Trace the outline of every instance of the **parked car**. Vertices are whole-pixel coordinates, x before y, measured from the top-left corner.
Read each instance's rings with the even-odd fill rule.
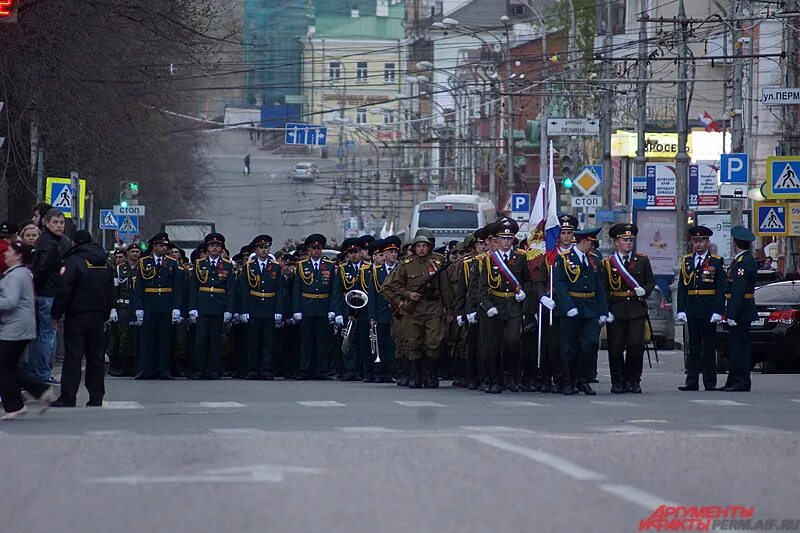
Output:
[[[675,317],[671,303],[665,297],[660,287],[657,284],[647,300],[648,311],[653,331],[652,335],[655,345],[658,349],[672,350],[675,346]],[[607,349],[607,337],[606,328],[602,328],[601,333],[601,345],[603,349]]]
[[[318,175],[319,170],[317,165],[309,162],[302,162],[296,164],[289,178],[295,181],[302,181],[311,182],[315,180]]]
[[[796,367],[800,361],[800,307],[800,281],[784,281],[757,287],[754,296],[758,318],[752,322],[750,334],[752,350],[752,366],[764,361],[764,370],[773,370],[785,366]],[[729,339],[729,326],[724,322],[717,326],[717,356],[718,366],[723,370],[728,369]]]
[[[757,287],[781,281],[784,279],[782,275],[778,271],[769,269],[758,269],[757,274],[756,285]]]

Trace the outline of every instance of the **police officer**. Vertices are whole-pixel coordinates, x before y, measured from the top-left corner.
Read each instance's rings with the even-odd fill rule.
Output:
[[[559,256],[553,267],[553,283],[555,295],[556,313],[560,318],[560,337],[562,368],[565,395],[572,395],[582,391],[588,396],[596,394],[589,384],[587,374],[598,348],[600,326],[607,321],[607,303],[602,276],[602,266],[594,253],[591,238],[599,233],[600,228],[575,231],[576,243],[569,252]]]
[[[346,295],[353,290],[361,291],[368,295],[369,287],[366,278],[371,265],[363,260],[362,248],[359,239],[349,238],[342,242],[342,251],[345,255],[345,260],[341,263],[337,267],[332,289],[331,309],[335,314],[335,323],[343,328],[346,322],[355,322],[351,345],[348,353],[344,354],[343,363],[345,374],[342,380],[347,381],[355,380],[356,374],[361,373],[365,382],[374,382],[375,378],[373,366],[369,348],[369,322],[367,309],[354,309],[348,306],[345,300]]]
[[[394,370],[395,358],[395,344],[391,335],[392,319],[392,312],[383,290],[389,277],[398,266],[398,255],[401,244],[399,237],[390,236],[380,240],[380,246],[373,255],[373,259],[378,254],[382,256],[381,265],[374,261],[371,268],[369,279],[369,301],[368,306],[370,325],[375,325],[377,333],[378,345],[381,362],[376,365],[376,383],[391,383]]]
[[[301,344],[301,359],[298,379],[327,379],[330,365],[327,355],[327,349],[331,339],[331,325],[336,315],[330,308],[330,292],[336,265],[330,260],[322,256],[322,250],[326,243],[326,238],[320,234],[312,234],[305,239],[305,244],[308,250],[309,258],[298,261],[293,282],[293,320],[299,325]]]
[[[734,244],[735,255],[728,270],[727,281],[727,290],[726,319],[730,333],[730,367],[725,386],[719,390],[726,392],[749,392],[751,388],[751,355],[750,332],[751,324],[757,317],[754,295],[758,266],[750,251],[751,244],[755,239],[755,235],[744,226],[736,226],[730,229]]]
[[[113,268],[108,264],[104,250],[92,242],[90,234],[85,229],[76,232],[72,240],[73,246],[64,254],[59,286],[50,312],[54,321],[64,320],[65,355],[62,373],[60,396],[52,407],[74,407],[81,378],[81,361],[86,356],[86,374],[85,385],[89,395],[87,406],[101,406],[105,392],[104,385],[104,341],[105,323],[114,304]]]
[[[678,283],[677,322],[687,324],[688,332],[687,372],[685,385],[677,388],[682,391],[699,391],[699,376],[702,371],[704,388],[708,391],[716,390],[716,326],[722,319],[725,299],[725,274],[723,258],[709,252],[710,238],[713,234],[712,230],[704,226],[691,227],[688,232],[692,242],[693,253],[683,255]]]
[[[139,336],[139,362],[136,379],[172,379],[171,370],[172,325],[180,321],[181,291],[181,272],[176,261],[166,254],[169,242],[168,235],[162,232],[155,235],[148,241],[150,253],[141,258],[134,287],[136,324],[141,325]]]
[[[225,241],[224,236],[218,233],[209,233],[204,240],[208,254],[206,258],[195,263],[193,275],[190,280],[189,299],[189,320],[195,323],[194,371],[191,375],[191,379],[220,379],[221,375],[220,363],[223,326],[231,322],[234,300],[235,276],[233,263],[221,256]]]
[[[273,380],[275,373],[275,325],[283,320],[281,267],[278,262],[271,259],[269,253],[273,237],[263,234],[254,238],[251,244],[255,249],[257,257],[245,263],[240,279],[240,300],[242,304],[240,311],[240,320],[247,325],[247,346],[248,354],[247,379],[256,379]]]
[[[610,228],[609,235],[613,240],[614,251],[609,258],[603,260],[603,279],[609,307],[607,328],[609,351],[609,362],[612,385],[611,392],[618,395],[625,392],[642,393],[640,385],[643,363],[645,325],[647,320],[647,305],[646,300],[655,288],[655,281],[649,259],[645,254],[633,252],[635,238],[638,233],[638,227],[632,224],[616,224]]]

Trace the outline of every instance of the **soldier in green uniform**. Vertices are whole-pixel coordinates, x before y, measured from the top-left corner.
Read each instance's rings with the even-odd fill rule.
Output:
[[[327,349],[331,339],[331,325],[336,314],[330,311],[330,294],[335,268],[334,262],[322,256],[322,249],[326,243],[326,238],[319,234],[311,234],[305,241],[309,255],[308,259],[300,260],[297,264],[293,281],[292,318],[299,325],[301,344],[301,359],[298,379],[327,379],[330,366],[330,362],[327,356]]]
[[[616,224],[609,229],[609,236],[613,239],[614,253],[603,261],[603,280],[609,308],[607,323],[609,362],[612,385],[611,392],[617,394],[628,392],[642,393],[640,382],[643,368],[644,338],[647,310],[646,300],[655,288],[655,281],[649,259],[645,254],[633,252],[635,238],[638,233],[638,227],[632,224]]]
[[[555,311],[559,317],[562,370],[565,396],[583,392],[588,395],[596,395],[586,379],[591,364],[591,358],[596,354],[599,341],[599,329],[607,320],[607,303],[602,276],[602,265],[592,251],[593,245],[590,238],[599,234],[600,228],[575,231],[576,243],[569,252],[559,256],[553,266],[553,284],[556,304]]]
[[[495,394],[500,394],[504,390],[504,370],[508,369],[508,382],[505,386],[510,392],[518,392],[521,379],[521,370],[519,362],[520,342],[522,323],[522,303],[526,296],[526,288],[530,292],[531,280],[525,255],[516,251],[512,245],[519,226],[515,221],[505,217],[494,224],[494,234],[498,241],[498,249],[483,258],[483,271],[478,280],[478,289],[481,306],[486,310],[487,336],[491,341],[487,346],[492,385],[485,392]]]
[[[448,285],[439,275],[444,264],[440,258],[431,255],[431,244],[427,238],[420,236],[413,240],[414,255],[404,260],[389,279],[386,290],[388,296],[402,301],[399,311],[404,321],[402,334],[407,345],[410,370],[409,388],[437,388],[439,384],[435,371],[435,360],[438,355],[443,338],[442,316],[447,315],[451,320],[453,311],[453,298]]]
[[[162,232],[157,234],[148,241],[151,253],[141,258],[134,283],[134,304],[136,324],[141,326],[139,337],[139,362],[136,379],[172,379],[171,366],[172,325],[180,321],[181,317],[180,269],[177,262],[166,254],[169,242],[167,234]]]
[[[235,279],[234,267],[231,261],[223,258],[221,253],[225,243],[224,236],[218,233],[209,233],[204,240],[208,254],[206,258],[195,263],[193,275],[190,280],[189,299],[189,320],[195,323],[194,372],[189,376],[193,379],[220,379],[221,375],[220,363],[223,326],[231,322],[234,301]]]
[[[373,261],[368,278],[369,286],[369,300],[368,307],[370,326],[375,325],[381,362],[376,365],[376,383],[392,383],[395,369],[395,344],[391,334],[392,320],[392,312],[387,299],[384,294],[384,287],[389,277],[398,265],[398,254],[401,244],[399,237],[391,236],[375,242],[381,242],[373,257]],[[379,260],[375,261],[377,255],[383,256]]]
[[[116,266],[114,272],[114,296],[115,306],[112,310],[109,319],[117,332],[118,346],[112,353],[108,375],[120,377],[134,377],[136,367],[136,329],[130,324],[136,320],[132,303],[135,282],[141,250],[138,246],[131,244],[127,250],[122,250],[125,254],[125,262]]]
[[[363,261],[362,249],[359,239],[349,238],[342,242],[342,251],[346,256],[345,261],[337,266],[332,288],[331,310],[334,314],[335,323],[343,328],[348,321],[355,321],[355,327],[349,352],[344,354],[343,361],[344,372],[343,381],[351,381],[355,379],[357,372],[362,374],[364,382],[374,382],[375,378],[372,358],[369,347],[369,328],[368,309],[353,309],[345,303],[345,297],[350,291],[355,290],[361,291],[368,295],[369,287],[366,278],[371,267],[370,263]]]
[[[710,391],[716,390],[716,331],[717,323],[721,322],[724,309],[725,279],[724,258],[709,252],[709,239],[713,234],[712,230],[703,226],[695,226],[688,230],[694,253],[683,255],[678,283],[677,322],[687,324],[688,332],[688,351],[686,363],[687,376],[684,386],[677,387],[682,391],[699,391],[699,376],[702,371],[705,390]]]
[[[734,244],[735,255],[728,270],[726,299],[726,320],[729,328],[730,358],[730,367],[725,386],[719,390],[726,392],[749,392],[751,388],[751,355],[750,332],[751,324],[757,317],[754,295],[758,266],[750,251],[751,244],[755,239],[755,235],[744,226],[736,226],[730,229]]]

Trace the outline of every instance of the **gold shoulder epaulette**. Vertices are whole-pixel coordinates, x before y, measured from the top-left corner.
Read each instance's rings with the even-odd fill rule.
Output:
[[[711,254],[711,257],[717,259],[722,259],[722,257],[716,254]]]
[[[414,256],[410,256],[412,257],[408,257],[403,260],[403,264],[406,264],[412,262],[414,258]]]

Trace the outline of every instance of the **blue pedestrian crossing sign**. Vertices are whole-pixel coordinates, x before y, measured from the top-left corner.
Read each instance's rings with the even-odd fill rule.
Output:
[[[787,219],[788,205],[774,202],[756,202],[753,211],[755,234],[762,236],[784,236],[788,234],[788,228]]]
[[[117,219],[114,215],[112,209],[104,209],[100,211],[99,222],[99,226],[101,230],[116,230],[118,227],[117,223]]]
[[[764,189],[765,196],[770,199],[800,199],[800,156],[773,156],[767,158],[767,172],[766,183]]]
[[[285,128],[285,144],[290,145],[311,145],[322,146],[326,145],[327,139],[327,128],[321,125],[298,123],[286,123]]]
[[[136,236],[139,232],[139,217],[131,215],[122,215],[116,217],[117,221],[117,234],[124,239],[127,237]]]
[[[64,213],[65,218],[73,218],[73,202],[71,182],[71,178],[48,177],[46,181],[45,194],[45,202]],[[78,210],[80,219],[84,217],[86,182],[84,179],[79,179]]]

